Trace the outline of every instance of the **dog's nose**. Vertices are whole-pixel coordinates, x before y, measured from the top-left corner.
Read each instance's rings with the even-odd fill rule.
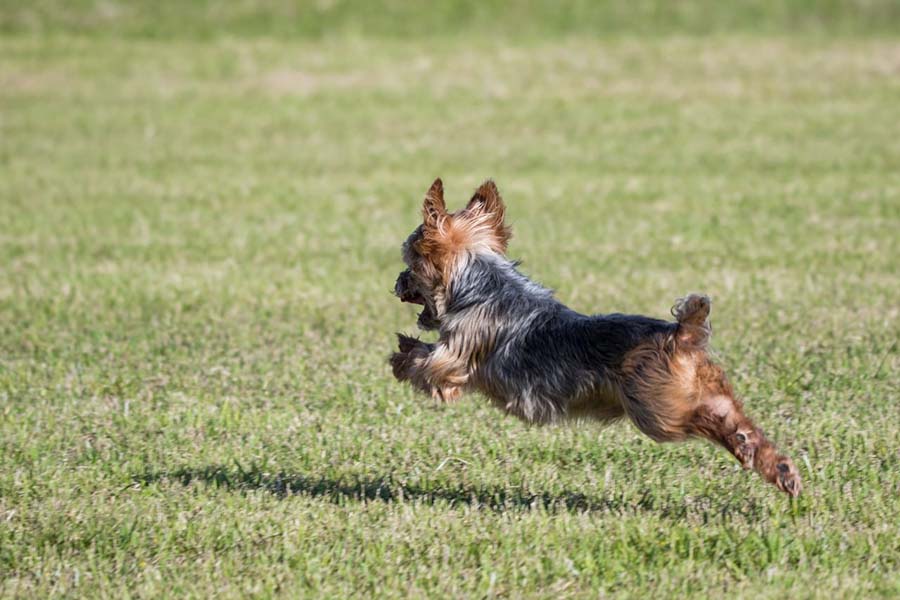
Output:
[[[408,287],[409,271],[405,270],[399,274],[395,283],[394,291],[396,296],[402,297]]]

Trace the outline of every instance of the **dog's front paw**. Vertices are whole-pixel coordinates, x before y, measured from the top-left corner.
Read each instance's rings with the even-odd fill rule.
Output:
[[[418,345],[424,345],[419,339],[399,333],[397,334],[398,342],[398,347],[401,353],[409,353],[415,349]]]
[[[391,355],[389,361],[394,377],[399,381],[405,381],[409,379],[409,374],[410,358],[408,353],[404,352],[396,352]]]
[[[401,381],[411,380],[418,361],[426,358],[434,345],[423,342],[417,338],[397,333],[399,351],[392,354],[389,360],[395,378]]]

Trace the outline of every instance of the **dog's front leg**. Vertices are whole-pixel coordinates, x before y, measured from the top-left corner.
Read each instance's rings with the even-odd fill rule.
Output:
[[[414,386],[427,393],[432,394],[431,386],[423,379],[421,366],[434,349],[435,344],[426,343],[416,338],[397,333],[399,350],[391,355],[390,362],[395,378],[399,381],[410,381]]]
[[[390,360],[394,375],[400,381],[409,381],[413,386],[437,399],[447,402],[455,400],[462,394],[464,386],[468,380],[468,374],[465,363],[457,358],[444,342],[431,344],[398,333],[399,352],[394,353]]]

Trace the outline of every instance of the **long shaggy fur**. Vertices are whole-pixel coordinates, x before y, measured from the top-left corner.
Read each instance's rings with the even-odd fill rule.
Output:
[[[710,299],[695,293],[679,300],[672,309],[675,322],[635,315],[611,314],[586,316],[573,311],[554,298],[552,292],[527,279],[505,255],[511,232],[504,221],[505,207],[494,183],[483,183],[464,210],[448,214],[443,200],[443,184],[437,179],[428,192],[423,207],[423,222],[403,245],[403,258],[408,267],[398,278],[394,290],[402,300],[423,305],[419,326],[440,332],[434,344],[399,334],[399,350],[390,358],[395,377],[438,399],[451,402],[470,389],[481,392],[501,409],[530,423],[547,423],[566,418],[584,418],[606,421],[626,416],[642,431],[656,441],[672,441],[701,436],[724,447],[746,468],[758,471],[765,479],[792,496],[800,495],[801,480],[792,460],[778,453],[760,429],[750,421],[721,368],[708,356]]]

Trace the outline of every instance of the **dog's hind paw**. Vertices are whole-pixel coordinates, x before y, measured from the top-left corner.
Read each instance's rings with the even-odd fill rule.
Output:
[[[776,473],[774,475],[774,479],[773,483],[782,491],[793,497],[798,497],[802,491],[802,482],[798,471],[790,459],[782,456],[775,466]]]

